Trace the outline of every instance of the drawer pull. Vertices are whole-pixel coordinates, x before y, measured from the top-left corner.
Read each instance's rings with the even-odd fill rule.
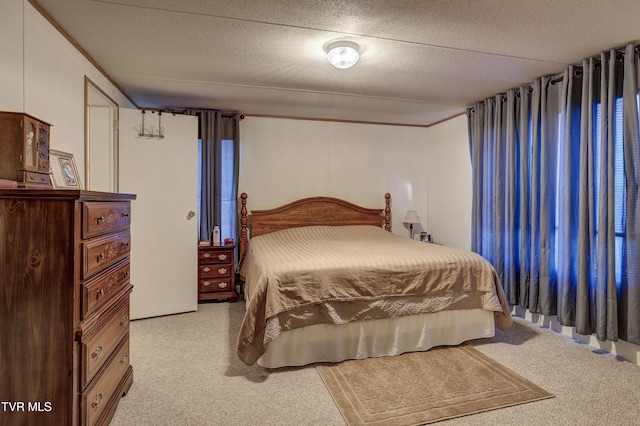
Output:
[[[209,286],[211,284],[210,281],[204,281],[203,284],[205,286]]]
[[[103,216],[101,216],[96,219],[97,225],[100,225],[103,221],[104,223],[105,217]]]
[[[93,353],[91,355],[93,359],[96,359],[100,357],[103,351],[103,345],[98,345],[100,346],[97,346]]]
[[[129,320],[128,315],[125,315],[120,322],[120,326],[125,326],[127,325]]]
[[[227,259],[228,256],[225,254],[219,254],[218,257],[218,259],[222,261]]]
[[[127,363],[128,355],[129,354],[124,354],[122,359],[120,360],[120,364],[124,364],[126,361]]]
[[[203,257],[208,258],[212,255],[211,254],[207,252],[205,252],[204,254],[203,252]]]
[[[123,218],[129,218],[129,214],[127,211],[126,213],[122,213],[121,216]]]
[[[105,256],[104,252],[97,255],[97,262],[99,262],[105,259],[106,256]]]
[[[226,274],[228,270],[225,268],[219,268],[218,271],[219,274]]]
[[[92,404],[91,404],[94,409],[98,407],[101,403],[103,399],[104,395],[103,392],[99,392],[101,393],[97,394],[95,399]]]
[[[211,270],[210,267],[203,267],[203,271],[205,272],[209,272]]]
[[[129,247],[129,242],[124,242],[123,244],[122,242],[122,246],[125,250],[126,249]]]
[[[225,282],[221,282],[218,284],[219,288],[226,288],[228,285],[229,284]]]
[[[96,292],[96,297],[97,299],[103,296],[104,294],[104,289],[101,289]]]

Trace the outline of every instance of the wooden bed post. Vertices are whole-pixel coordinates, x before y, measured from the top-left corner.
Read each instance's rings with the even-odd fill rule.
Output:
[[[390,233],[391,229],[391,217],[390,200],[391,196],[390,193],[386,193],[385,196],[385,230],[389,231]]]
[[[244,257],[244,253],[248,242],[247,235],[247,210],[246,206],[247,200],[247,194],[242,192],[241,197],[241,211],[240,209],[241,219],[240,241],[239,248],[239,259],[242,259]]]

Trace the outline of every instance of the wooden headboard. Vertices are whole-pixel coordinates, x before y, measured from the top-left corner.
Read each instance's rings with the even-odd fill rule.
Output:
[[[251,215],[247,216],[247,193],[241,193],[241,224],[239,254],[242,259],[248,240],[247,226],[251,227],[251,237],[257,236],[280,230],[297,227],[326,225],[335,226],[358,225],[368,225],[381,226],[384,219],[384,227],[387,231],[391,231],[391,216],[390,201],[391,197],[389,193],[385,193],[385,209],[364,208],[340,199],[320,196],[301,199],[272,209],[264,210],[252,210]]]

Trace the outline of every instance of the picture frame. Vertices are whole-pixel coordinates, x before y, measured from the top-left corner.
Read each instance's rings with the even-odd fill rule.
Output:
[[[49,158],[50,172],[52,179],[52,184],[54,189],[83,189],[73,154],[55,150],[49,150]]]

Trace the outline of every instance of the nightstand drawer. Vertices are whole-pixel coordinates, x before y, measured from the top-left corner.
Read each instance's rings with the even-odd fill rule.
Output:
[[[207,264],[203,265],[199,265],[199,270],[198,275],[199,279],[210,278],[215,278],[230,277],[233,267],[228,264]]]
[[[201,248],[198,253],[199,263],[230,263],[233,259],[233,249],[224,249],[208,250]]]
[[[226,292],[233,291],[233,281],[230,277],[226,279],[199,279],[199,292],[203,293],[214,292]]]

